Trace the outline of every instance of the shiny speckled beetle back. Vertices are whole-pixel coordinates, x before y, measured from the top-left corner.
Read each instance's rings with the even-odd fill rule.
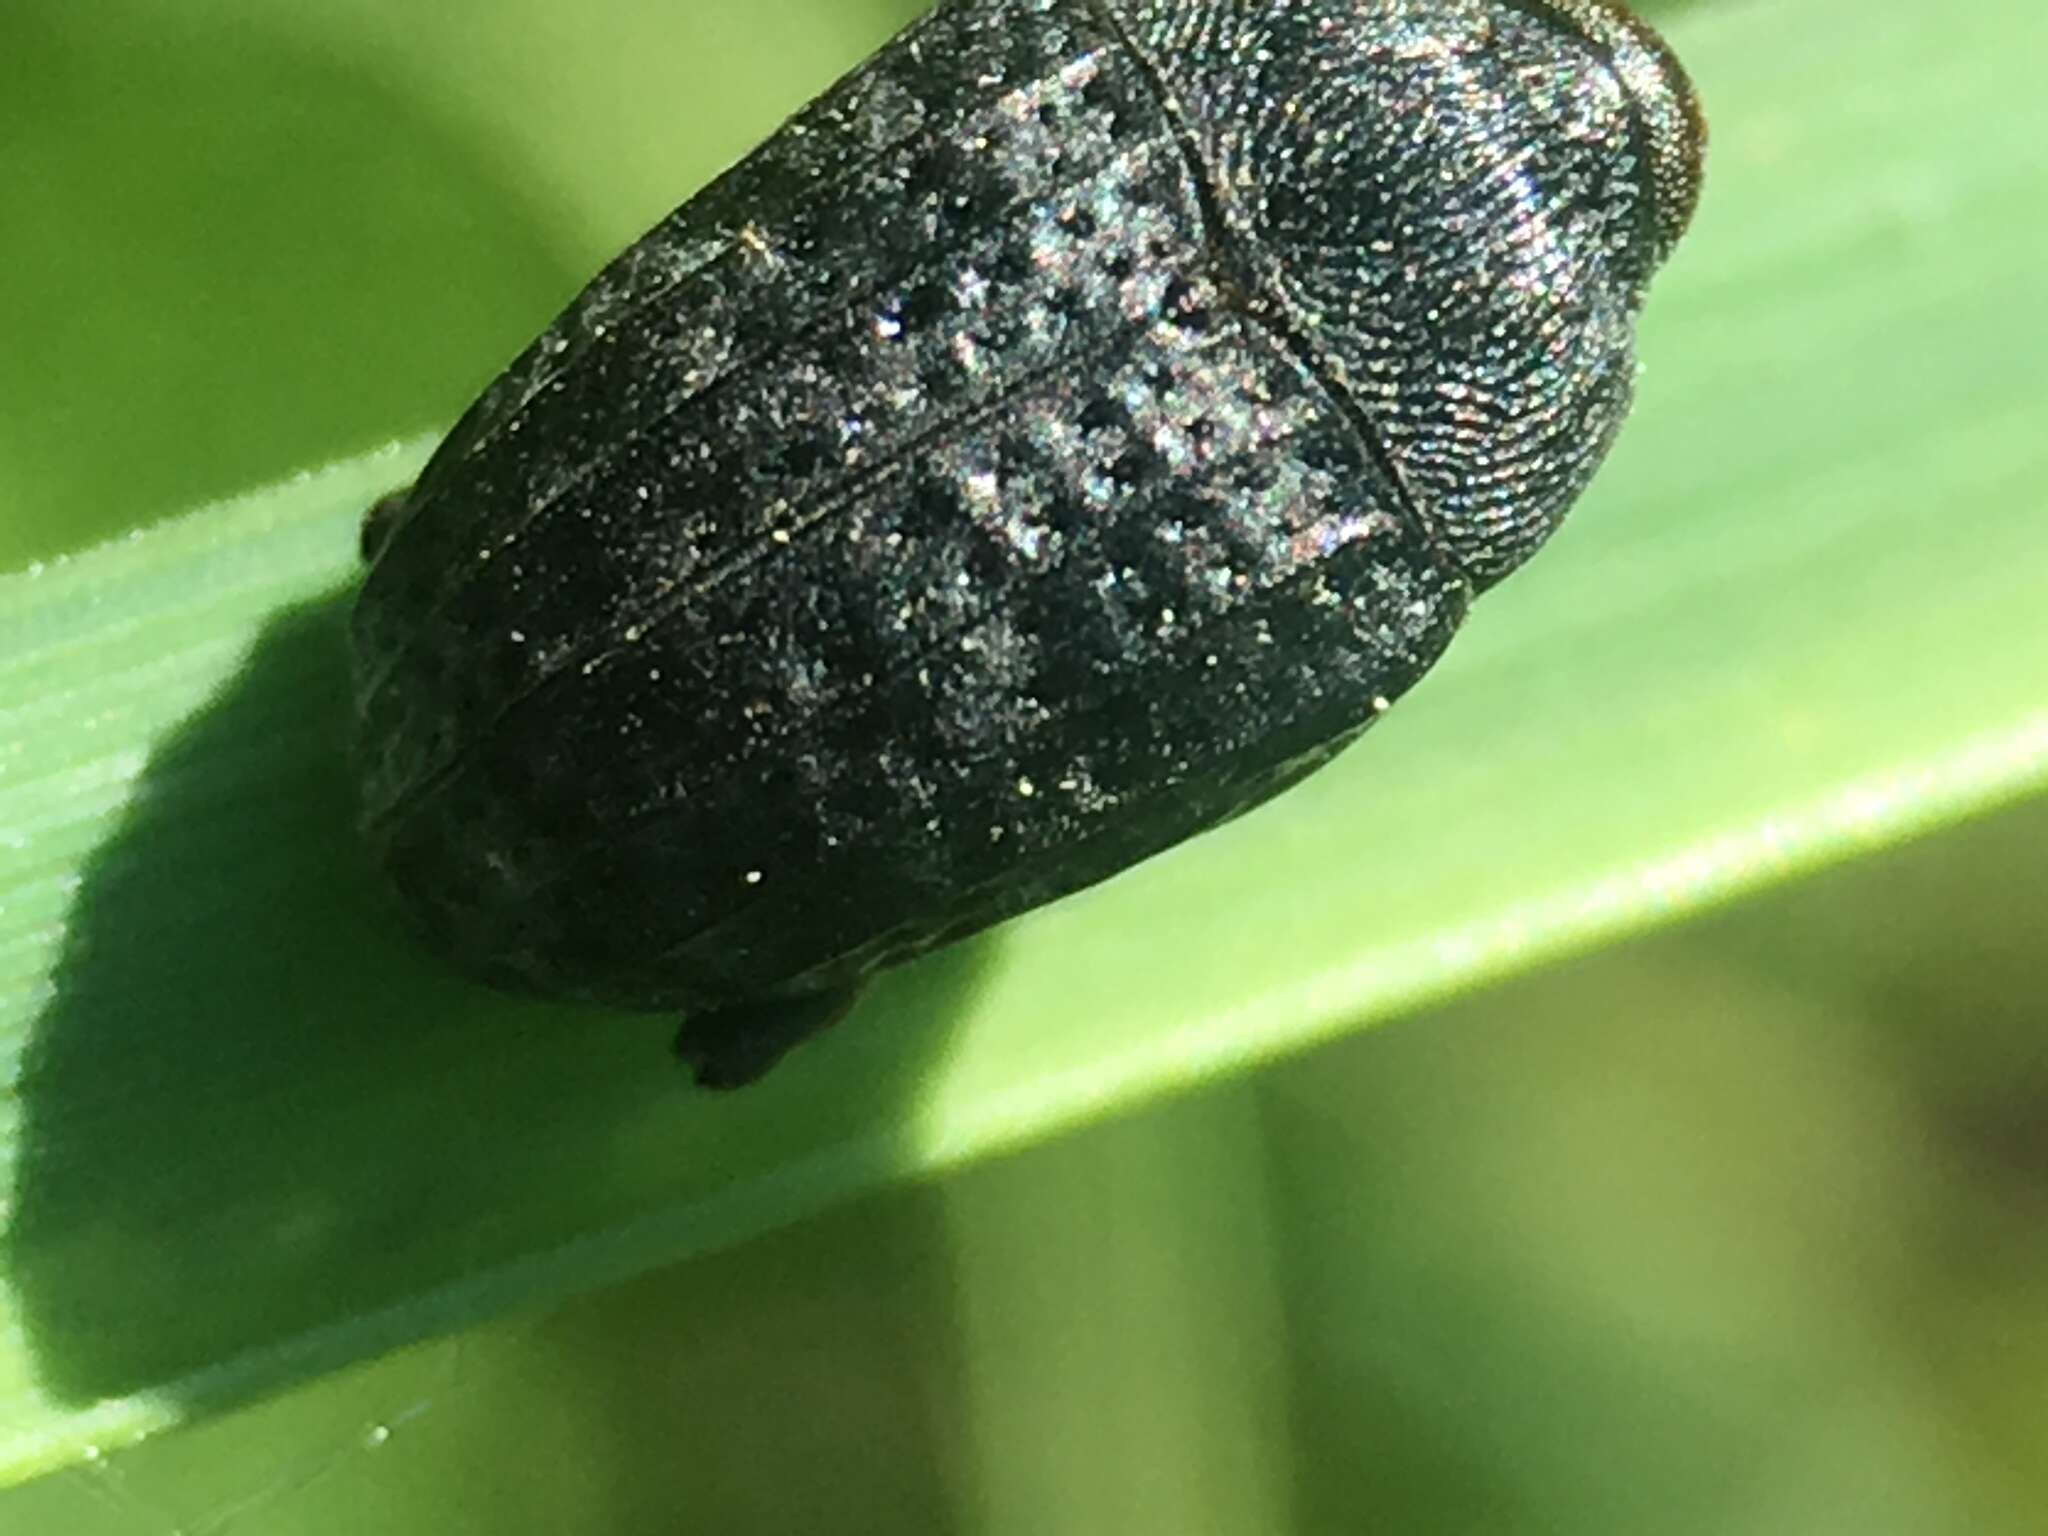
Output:
[[[502,987],[686,1014],[680,1048],[706,1083],[742,1083],[839,1012],[870,972],[1107,877],[1276,793],[1352,742],[1435,661],[1474,600],[1546,538],[1599,463],[1627,410],[1638,304],[1696,201],[1704,132],[1688,83],[1657,37],[1610,0],[946,0],[613,262],[460,420],[418,481],[365,530],[371,569],[353,621],[367,835],[418,928],[456,964]]]

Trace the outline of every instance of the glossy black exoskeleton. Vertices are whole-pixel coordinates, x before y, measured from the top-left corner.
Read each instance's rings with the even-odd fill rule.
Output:
[[[461,967],[505,987],[686,1013],[681,1049],[708,1083],[744,1082],[840,1010],[870,972],[1113,874],[1276,793],[1349,744],[1434,662],[1473,602],[1549,535],[1607,450],[1630,400],[1637,307],[1694,208],[1705,136],[1689,85],[1659,39],[1610,0],[946,0],[618,258],[480,399],[366,539],[375,559],[353,619],[368,836],[420,930]]]

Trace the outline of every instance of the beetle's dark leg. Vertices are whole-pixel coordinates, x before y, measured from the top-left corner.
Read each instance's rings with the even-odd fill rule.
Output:
[[[825,992],[774,998],[688,1015],[677,1036],[674,1048],[702,1087],[721,1090],[742,1087],[758,1079],[793,1047],[837,1022],[850,1010],[861,989],[856,986]]]
[[[409,487],[386,495],[373,504],[363,519],[359,535],[361,557],[365,564],[375,563],[401,518],[410,491]]]

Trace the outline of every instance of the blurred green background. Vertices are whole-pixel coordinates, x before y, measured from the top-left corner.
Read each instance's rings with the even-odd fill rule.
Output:
[[[0,1496],[0,1531],[126,1533],[846,1531],[2023,1532],[2048,1528],[2048,1060],[2042,1038],[2040,913],[2048,909],[2048,805],[2034,802],[938,1185],[891,1195],[561,1309],[432,1343]],[[486,3],[9,0],[0,49],[0,569],[29,562],[449,419],[597,264],[919,8],[905,0],[496,0]],[[1705,100],[1741,99],[1739,70],[1775,79],[1786,176],[1800,176],[1800,116],[1830,111],[1820,78],[1723,45]],[[1799,9],[1763,0],[1708,0],[1680,9],[1681,27]],[[1871,24],[1923,13],[1879,2]]]
[[[0,19],[0,345],[0,570],[392,439],[445,425],[606,258],[917,12],[911,0],[607,0],[575,5],[526,0],[422,6],[394,0],[332,0],[292,7],[247,0],[117,0],[91,7],[9,0]]]

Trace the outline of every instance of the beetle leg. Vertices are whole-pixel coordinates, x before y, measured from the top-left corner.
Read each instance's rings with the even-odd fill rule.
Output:
[[[692,1071],[698,1086],[720,1090],[742,1087],[758,1079],[789,1050],[842,1019],[858,998],[861,988],[853,986],[830,991],[777,997],[687,1015],[675,1040],[675,1052]]]

